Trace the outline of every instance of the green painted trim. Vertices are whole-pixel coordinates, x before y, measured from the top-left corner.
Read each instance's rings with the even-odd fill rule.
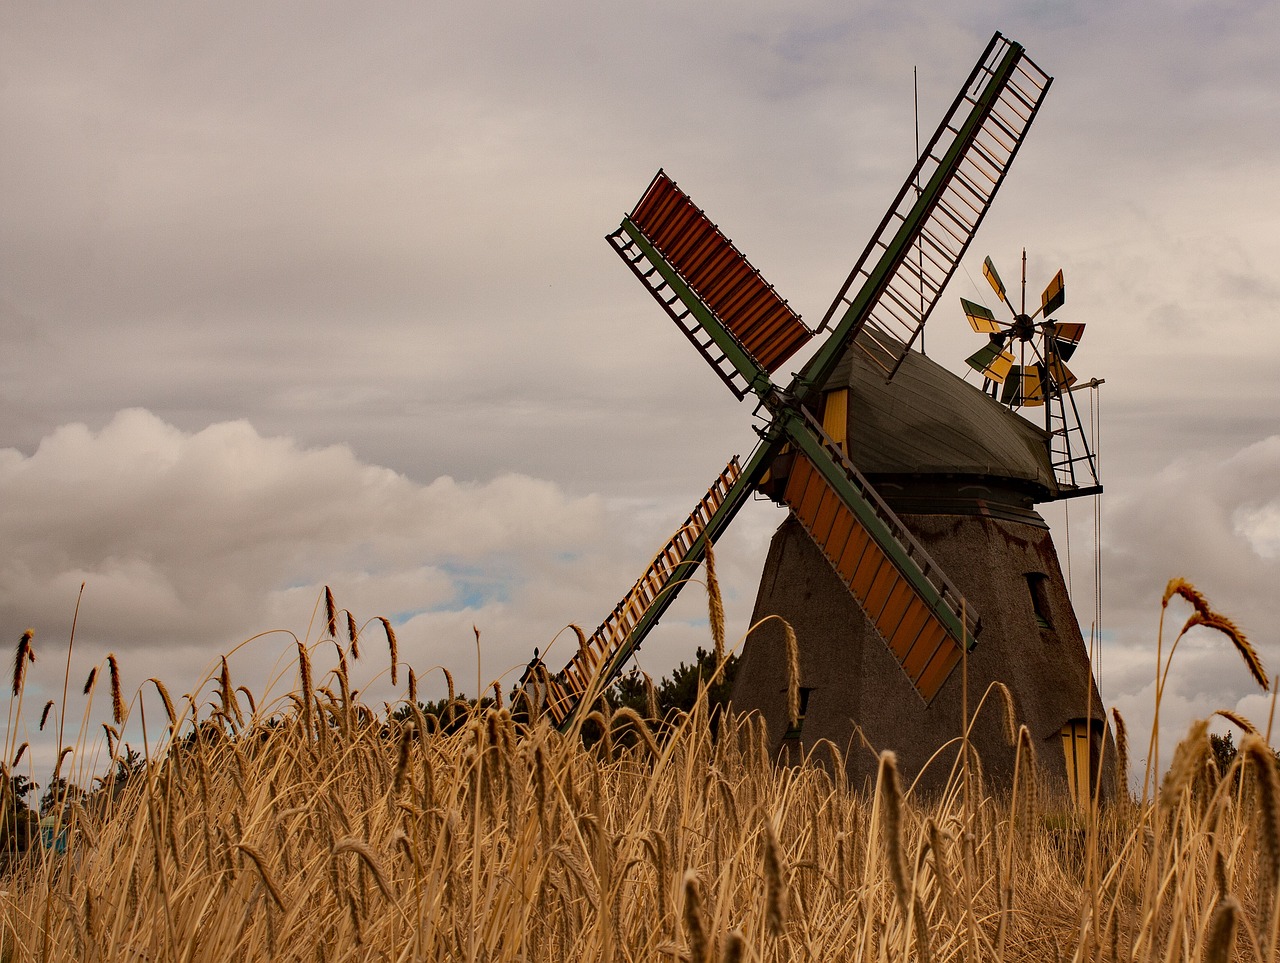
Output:
[[[820,387],[825,383],[852,338],[856,336],[871,305],[880,295],[888,279],[920,232],[925,221],[953,176],[978,129],[989,114],[993,103],[1001,93],[1024,51],[1020,44],[1010,42],[1010,46],[979,100],[974,106],[947,152],[868,278],[823,346],[793,381],[790,391],[797,393]]]
[[[675,269],[631,220],[628,216],[622,220],[621,227],[663,278],[677,296],[747,382],[751,390],[763,399],[774,387],[768,372],[759,365],[738,340],[715,316],[703,300],[692,290]]]
[[[962,625],[959,616],[943,598],[935,585],[926,576],[898,539],[885,524],[875,509],[851,481],[844,467],[837,463],[798,412],[789,410],[779,416],[788,437],[803,452],[845,503],[855,512],[859,521],[899,570],[955,640],[972,650],[977,640]]]

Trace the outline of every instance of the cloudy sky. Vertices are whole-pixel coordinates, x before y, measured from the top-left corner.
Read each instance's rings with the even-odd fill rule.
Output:
[[[1168,577],[1188,577],[1248,632],[1271,669],[1280,668],[1274,593],[1280,581],[1280,311],[1279,7],[1269,2],[1093,3],[832,3],[758,3],[6,4],[0,20],[0,632],[37,631],[30,702],[60,695],[68,632],[83,581],[72,676],[116,651],[130,689],[158,673],[178,692],[192,689],[211,660],[260,630],[318,637],[315,607],[326,583],[361,622],[385,614],[435,695],[447,664],[471,693],[478,677],[472,624],[481,629],[484,682],[523,662],[571,621],[594,627],[732,454],[751,449],[750,420],[603,242],[661,165],[701,204],[800,312],[816,322],[913,163],[913,66],[926,138],[994,29],[1018,40],[1055,83],[981,232],[928,329],[929,354],[957,370],[974,347],[957,296],[990,301],[978,268],[989,252],[1010,279],[1025,245],[1034,295],[1060,266],[1067,274],[1069,319],[1090,325],[1073,368],[1102,378],[1102,687],[1139,733],[1149,728],[1159,598]],[[1220,638],[1191,634],[1179,654],[1165,703],[1166,738],[1220,706],[1265,719],[1269,707]],[[750,505],[719,549],[732,635],[744,632],[777,509]],[[1065,564],[1069,522],[1073,586],[1086,635],[1094,614],[1092,504],[1047,507]],[[645,646],[640,663],[656,677],[706,639],[704,597],[692,590]],[[236,678],[262,690],[292,638],[279,633],[237,650]],[[392,692],[370,653],[362,681],[379,700]]]

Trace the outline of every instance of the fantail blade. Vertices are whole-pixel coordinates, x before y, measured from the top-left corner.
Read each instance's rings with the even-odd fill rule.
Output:
[[[1063,360],[1069,360],[1082,337],[1085,327],[1085,323],[1073,323],[1055,322],[1047,331],[1048,336],[1052,339],[1054,351]]]
[[[1060,269],[1042,294],[1042,314],[1046,318],[1065,303],[1065,287],[1063,273]]]
[[[983,274],[1001,301],[1006,301],[1006,290],[1002,282],[990,257],[989,256],[984,259],[983,268]]]
[[[1001,345],[993,341],[965,360],[969,366],[983,374],[988,380],[1003,384],[1013,364],[1014,356],[1009,350],[1002,350]]]
[[[984,306],[961,298],[962,308],[974,332],[991,334],[999,332],[1001,327],[990,310]]]

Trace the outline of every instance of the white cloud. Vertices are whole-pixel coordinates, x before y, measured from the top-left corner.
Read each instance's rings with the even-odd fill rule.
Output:
[[[120,411],[98,432],[78,423],[58,427],[29,454],[0,448],[0,624],[35,627],[40,660],[28,676],[28,705],[61,698],[64,653],[79,589],[84,582],[71,674],[70,718],[80,716],[79,681],[112,650],[119,655],[127,694],[155,674],[176,694],[194,690],[226,653],[235,678],[260,696],[279,697],[292,686],[293,639],[315,641],[323,635],[322,587],[331,586],[339,607],[350,610],[365,633],[363,661],[353,664],[353,682],[372,704],[404,695],[390,688],[385,641],[375,616],[388,616],[396,626],[402,660],[417,667],[425,696],[443,693],[442,665],[455,673],[460,691],[475,693],[477,672],[473,625],[482,631],[482,684],[511,675],[572,619],[591,631],[641,572],[648,560],[700,493],[692,490],[675,503],[655,499],[607,504],[600,496],[570,496],[552,482],[507,473],[484,483],[461,483],[445,476],[423,485],[383,467],[362,463],[344,445],[309,449],[288,438],[264,436],[244,420],[183,432],[142,408]],[[765,506],[750,506],[721,545],[721,573],[731,630],[744,631],[768,535],[778,514]],[[708,640],[704,593],[695,586],[678,601],[639,657],[656,677]],[[26,720],[20,738],[32,741],[37,774],[54,751]],[[320,672],[333,666],[334,651],[320,645],[314,658]],[[558,641],[552,660],[567,658],[575,640]]]
[[[139,409],[121,411],[98,433],[80,425],[65,425],[49,435],[29,457],[9,448],[0,453],[0,535],[7,549],[0,566],[0,616],[6,624],[65,625],[78,584],[84,580],[86,627],[111,647],[145,649],[167,642],[186,644],[257,630],[268,616],[279,617],[327,584],[367,616],[456,606],[465,591],[484,603],[491,592],[482,585],[468,589],[464,570],[506,566],[513,581],[529,577],[539,562],[592,545],[603,531],[603,502],[594,496],[571,498],[551,483],[511,474],[483,484],[462,484],[444,476],[424,486],[385,468],[360,463],[344,445],[305,449],[289,438],[264,438],[247,422],[222,423],[188,434]]]
[[[1280,436],[1271,436],[1227,455],[1184,455],[1147,481],[1131,481],[1123,492],[1108,497],[1105,510],[1103,571],[1105,575],[1108,639],[1104,696],[1116,702],[1129,719],[1131,731],[1149,732],[1154,704],[1155,657],[1161,593],[1169,578],[1184,577],[1204,593],[1216,610],[1232,618],[1250,640],[1272,677],[1280,667],[1280,646],[1274,632],[1274,586],[1280,583],[1280,560],[1268,548],[1269,521],[1280,470]],[[1239,709],[1264,728],[1270,699],[1262,699],[1240,655],[1223,634],[1197,626],[1178,644],[1161,707],[1162,759],[1184,733],[1193,718],[1204,718],[1218,708]],[[1164,656],[1191,612],[1182,599],[1174,598],[1167,609],[1164,628]]]

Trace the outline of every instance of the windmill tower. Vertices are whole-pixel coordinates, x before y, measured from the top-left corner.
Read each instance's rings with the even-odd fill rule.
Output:
[[[1065,364],[1084,327],[1031,319],[1024,310],[1002,326],[987,309],[966,300],[963,308],[975,330],[993,335],[989,343],[967,361],[985,377],[980,391],[918,352],[908,353],[893,380],[886,380],[869,344],[854,343],[823,387],[823,420],[914,538],[945,571],[982,618],[978,643],[968,655],[965,673],[954,672],[929,703],[914,697],[908,680],[887,653],[864,607],[852,602],[817,546],[793,517],[783,523],[773,538],[758,592],[752,624],[776,614],[793,627],[799,642],[801,719],[794,727],[787,721],[784,640],[779,622],[766,620],[745,645],[733,698],[736,707],[757,709],[768,718],[776,749],[797,756],[824,739],[849,749],[848,769],[855,779],[874,779],[877,749],[894,748],[903,771],[925,791],[945,785],[965,718],[988,693],[988,706],[972,721],[971,742],[993,782],[1007,785],[1015,761],[997,681],[1012,694],[1016,724],[1027,726],[1043,778],[1079,805],[1087,805],[1101,764],[1104,793],[1112,786],[1105,715],[1053,543],[1036,504],[1098,492],[1096,465],[1069,389],[1078,383]],[[1065,300],[1061,271],[1043,296],[1040,313],[1051,314]],[[1020,409],[1045,412],[1044,428],[1013,412]],[[988,276],[1002,301],[1004,292],[988,258]]]
[[[820,324],[811,330],[721,231],[662,170],[609,239],[610,245],[738,399],[753,399],[760,443],[744,463],[735,456],[619,604],[554,675],[536,652],[521,682],[557,725],[567,728],[618,673],[701,563],[708,542],[718,537],[748,498],[761,491],[792,510],[791,529],[825,567],[827,579],[850,618],[861,612],[882,658],[897,674],[905,698],[926,708],[948,685],[965,652],[976,646],[980,617],[951,576],[957,558],[934,559],[864,473],[846,439],[859,437],[864,410],[850,401],[843,420],[849,436],[841,443],[840,405],[830,405],[827,387],[850,367],[850,349],[859,350],[876,368],[875,381],[914,370],[919,355],[911,347],[967,249],[1040,107],[1052,79],[1027,57],[1022,47],[997,33],[986,47]],[[760,707],[779,736],[767,667],[779,668],[765,635],[749,649],[755,682],[741,686],[744,707]],[[787,360],[805,347],[815,350],[785,385],[773,379]]]

